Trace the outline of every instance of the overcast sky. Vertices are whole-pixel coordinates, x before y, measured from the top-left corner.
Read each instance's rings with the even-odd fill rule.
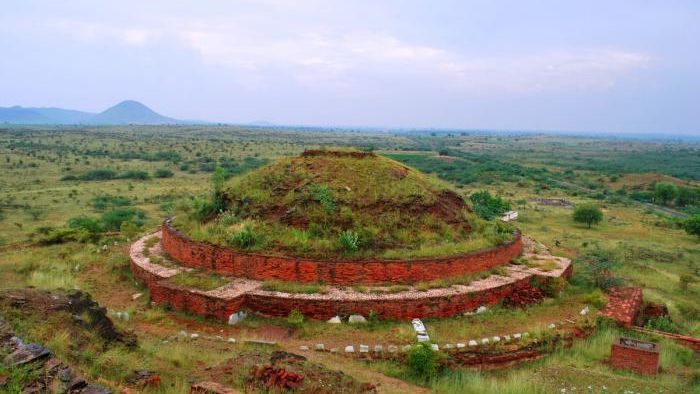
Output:
[[[170,117],[229,122],[266,121],[285,124],[468,128],[700,134],[700,1],[493,1],[333,1],[327,0],[193,1],[63,1],[4,0],[0,6],[0,106],[53,106],[98,112],[125,99],[137,100]]]

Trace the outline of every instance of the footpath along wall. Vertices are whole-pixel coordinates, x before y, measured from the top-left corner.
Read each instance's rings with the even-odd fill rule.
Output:
[[[516,233],[513,240],[505,244],[489,249],[459,256],[428,259],[402,260],[317,260],[301,258],[273,256],[239,252],[226,248],[195,241],[173,227],[170,220],[166,220],[162,226],[162,248],[172,259],[185,266],[212,271],[223,275],[256,280],[278,280],[308,283],[320,282],[330,285],[346,285],[412,284],[418,282],[472,274],[485,271],[495,267],[507,264],[510,260],[519,256],[522,250],[522,239],[520,233]]]

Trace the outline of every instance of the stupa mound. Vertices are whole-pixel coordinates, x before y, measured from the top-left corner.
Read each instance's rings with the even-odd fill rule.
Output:
[[[312,150],[295,157],[282,158],[264,167],[224,183],[220,176],[211,200],[196,200],[191,208],[164,222],[161,230],[134,243],[131,249],[132,270],[135,277],[147,285],[153,301],[203,316],[235,320],[243,309],[270,316],[285,316],[297,309],[310,318],[323,319],[338,315],[377,313],[382,318],[446,317],[500,302],[520,306],[542,300],[541,286],[571,275],[569,260],[548,255],[536,256],[526,266],[509,264],[523,253],[523,238],[514,228],[499,222],[487,222],[478,218],[449,185],[390,159],[367,152]]]
[[[296,257],[351,260],[368,258],[401,259],[453,256],[496,246],[512,239],[514,230],[503,225],[483,222],[473,213],[463,200],[448,184],[387,158],[367,152],[328,150],[309,150],[299,156],[280,159],[269,165],[229,181],[219,193],[220,211],[197,220],[186,216],[176,216],[174,226],[197,240],[227,247],[235,250]]]

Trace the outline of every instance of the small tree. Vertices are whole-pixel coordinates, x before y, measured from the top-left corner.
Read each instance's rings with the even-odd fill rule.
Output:
[[[597,224],[601,222],[603,218],[603,214],[600,208],[595,204],[581,204],[575,208],[573,216],[574,221],[587,224],[590,229],[593,224]]]
[[[669,205],[669,203],[675,199],[678,193],[678,188],[674,185],[670,183],[664,182],[660,182],[655,184],[654,192],[655,200],[660,203],[664,205]]]
[[[686,232],[691,235],[694,235],[700,238],[700,214],[697,214],[687,219],[683,223],[683,227]]]

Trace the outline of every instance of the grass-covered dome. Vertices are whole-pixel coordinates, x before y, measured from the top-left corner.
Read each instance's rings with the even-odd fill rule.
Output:
[[[268,165],[227,181],[219,193],[223,209],[216,215],[201,222],[180,214],[175,224],[194,238],[239,249],[264,253],[323,258],[359,258],[366,257],[395,258],[441,256],[463,253],[495,245],[510,238],[510,231],[482,221],[474,215],[464,201],[448,184],[388,158],[373,153],[345,150],[308,150],[299,156],[282,158]]]

